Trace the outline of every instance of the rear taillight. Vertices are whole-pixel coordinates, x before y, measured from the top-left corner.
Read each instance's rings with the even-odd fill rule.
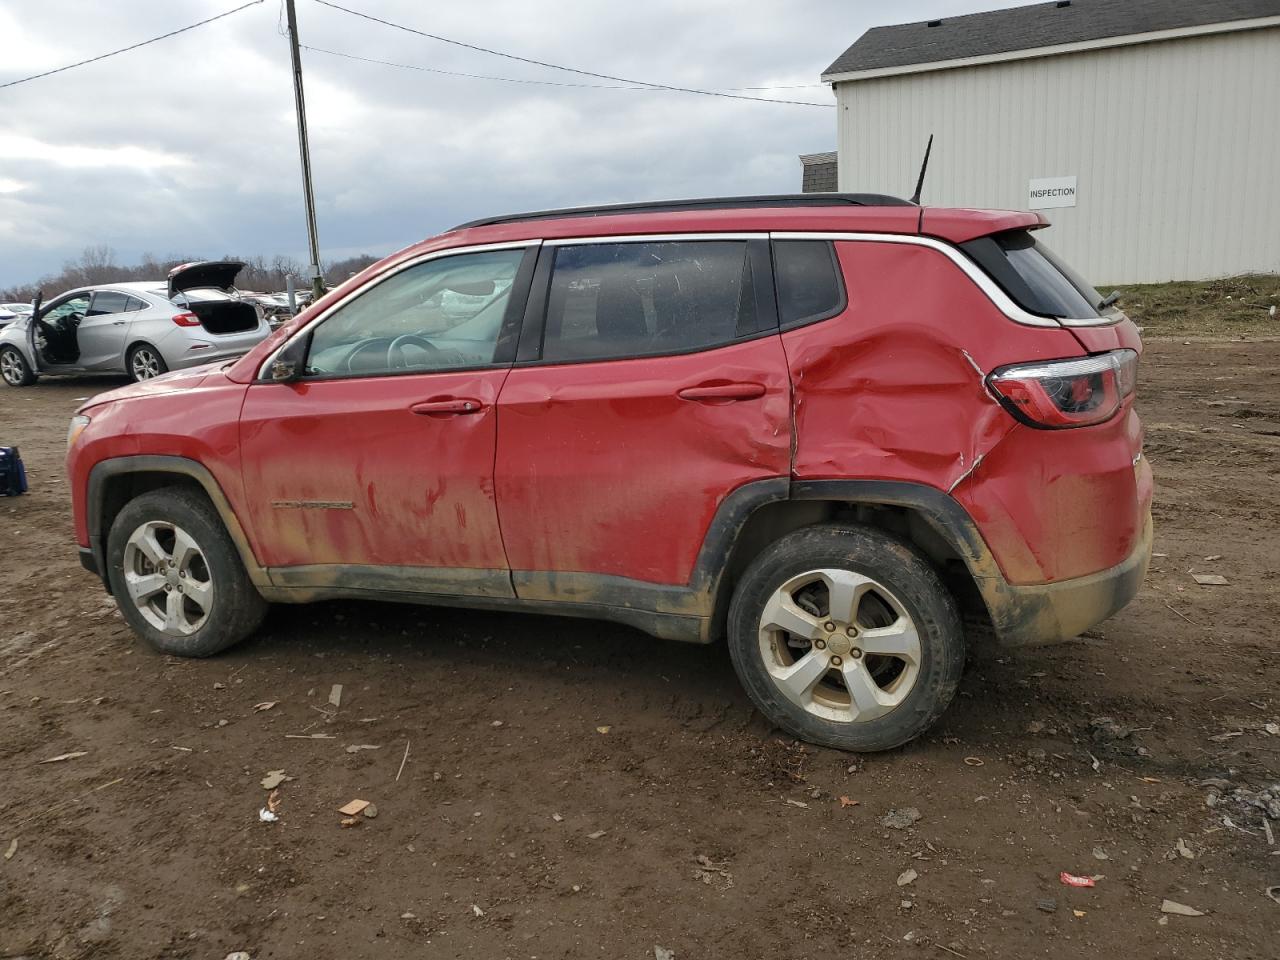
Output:
[[[172,321],[177,325],[181,327],[196,327],[200,326],[200,320],[194,313],[188,312],[183,312],[173,316]]]
[[[1113,417],[1135,390],[1138,355],[1134,350],[1124,349],[1084,358],[1016,364],[999,368],[987,378],[988,386],[1006,409],[1025,424],[1042,429],[1062,429],[1101,423]]]

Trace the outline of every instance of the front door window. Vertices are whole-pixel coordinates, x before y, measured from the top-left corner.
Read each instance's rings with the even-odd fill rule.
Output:
[[[307,367],[308,377],[371,376],[480,368],[493,364],[516,274],[524,255],[523,248],[455,255],[425,262],[398,272],[333,312],[313,332]]]

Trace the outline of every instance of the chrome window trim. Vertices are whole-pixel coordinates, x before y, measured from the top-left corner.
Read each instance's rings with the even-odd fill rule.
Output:
[[[968,276],[1006,317],[1022,325],[1041,328],[1107,326],[1118,322],[1121,317],[1075,318],[1050,318],[1030,313],[1019,306],[983,271],[953,246],[933,238],[916,235],[879,233],[851,233],[820,231],[809,232],[797,231],[771,232],[771,240],[820,239],[824,240],[898,243],[927,247],[945,255]]]
[[[269,379],[267,374],[278,355],[297,339],[305,335],[313,328],[358,296],[396,274],[425,262],[446,257],[479,252],[537,247],[544,242],[539,239],[531,239],[452,247],[428,252],[407,260],[380,275],[373,281],[359,286],[318,314],[284,340],[260,365],[255,374],[255,382]]]

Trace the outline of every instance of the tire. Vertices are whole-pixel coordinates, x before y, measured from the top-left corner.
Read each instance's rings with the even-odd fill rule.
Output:
[[[167,488],[146,493],[127,503],[116,517],[108,534],[106,559],[110,588],[124,617],[139,636],[157,651],[184,657],[209,657],[244,639],[259,627],[268,606],[248,577],[235,546],[211,503],[201,492],[180,488]]]
[[[168,367],[163,357],[157,349],[146,343],[140,343],[132,346],[127,353],[126,362],[126,371],[134,382],[139,382],[153,378],[168,371]]]
[[[728,634],[732,663],[751,700],[769,721],[793,736],[820,745],[857,752],[887,751],[914,739],[934,723],[954,697],[965,662],[964,638],[957,604],[930,564],[908,544],[871,527],[824,523],[801,529],[773,543],[754,560],[738,583],[729,609]]]
[[[0,375],[8,386],[15,387],[31,386],[37,382],[38,377],[23,354],[16,348],[12,346],[5,346],[0,351]]]

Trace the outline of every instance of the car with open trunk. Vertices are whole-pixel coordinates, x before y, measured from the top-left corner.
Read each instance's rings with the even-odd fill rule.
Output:
[[[43,374],[126,373],[135,381],[148,380],[163,373],[245,354],[271,332],[261,307],[240,296],[233,283],[244,264],[238,261],[202,261],[174,267],[166,281],[136,281],[109,283],[73,289],[42,305],[37,299],[36,309],[0,329],[0,378],[11,387],[31,386]]]

